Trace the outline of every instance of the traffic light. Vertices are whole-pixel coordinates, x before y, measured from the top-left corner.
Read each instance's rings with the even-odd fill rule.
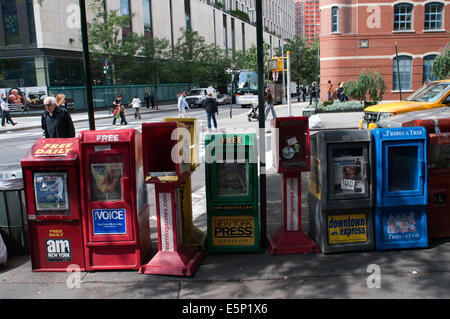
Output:
[[[105,59],[104,66],[104,74],[107,74],[109,67],[108,61],[109,60]]]

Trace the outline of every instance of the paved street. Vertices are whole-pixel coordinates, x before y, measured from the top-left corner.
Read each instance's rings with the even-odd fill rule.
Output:
[[[201,303],[202,299],[272,299],[323,298],[354,299],[415,298],[448,298],[450,290],[450,242],[446,240],[431,241],[429,248],[392,251],[377,251],[344,253],[325,255],[321,253],[298,255],[270,255],[265,247],[258,253],[217,254],[208,253],[194,276],[190,278],[139,274],[135,271],[100,271],[88,273],[32,273],[29,255],[11,257],[6,265],[0,267],[0,299],[28,298],[33,299],[97,299],[106,298],[119,299],[138,298],[179,299],[183,300],[194,299]],[[41,134],[39,117],[17,117],[17,127],[0,128],[0,143],[2,150],[7,150],[11,155],[0,159],[0,172],[20,169],[19,160]],[[267,230],[270,234],[280,227],[281,213],[281,178],[272,168],[267,168]],[[194,224],[206,231],[206,216],[204,163],[193,174],[193,206]],[[257,131],[258,121],[248,122],[246,115],[249,109],[233,108],[231,120],[228,106],[220,106],[218,121],[220,130]],[[348,113],[320,114],[324,128],[356,128],[362,112]],[[135,120],[128,114],[129,126],[138,129],[143,121],[159,121],[168,116],[177,117],[175,105],[167,105],[156,111],[143,110],[142,121]],[[121,125],[111,126],[111,117],[106,110],[96,113],[96,129],[121,129]],[[307,173],[302,173],[302,215],[303,231],[307,230]],[[154,192],[149,195],[151,200],[151,223],[153,250],[152,255],[156,253],[157,245]],[[88,128],[87,115],[75,113],[73,117],[77,133]],[[188,116],[195,116],[201,121],[202,141],[206,130],[204,109],[193,109]],[[271,158],[270,132],[270,122],[266,120],[267,140],[266,159]],[[292,103],[293,115],[301,115],[306,103]],[[287,116],[287,105],[279,105],[274,107],[278,116]],[[200,142],[200,151],[204,153],[204,144]]]

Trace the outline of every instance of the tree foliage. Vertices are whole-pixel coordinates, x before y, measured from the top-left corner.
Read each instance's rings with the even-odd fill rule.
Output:
[[[434,60],[432,68],[434,75],[438,77],[440,79],[449,79],[450,77],[450,41],[439,56]]]
[[[344,86],[344,91],[347,96],[362,102],[367,105],[370,100],[372,102],[369,104],[376,104],[381,101],[386,90],[386,85],[384,79],[378,71],[373,72],[369,70],[365,69],[360,73],[358,80],[351,80],[346,82]]]
[[[312,82],[317,80],[319,67],[318,62],[318,54],[319,42],[317,39],[311,43],[299,36],[295,36],[292,40],[288,40],[284,46],[285,52],[290,51],[291,55],[291,80],[306,85],[311,84]]]

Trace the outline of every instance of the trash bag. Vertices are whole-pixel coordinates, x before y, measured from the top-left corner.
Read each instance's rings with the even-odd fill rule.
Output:
[[[314,114],[309,117],[309,128],[319,128],[323,125],[322,124],[321,120],[318,114]]]
[[[7,249],[5,244],[2,238],[2,236],[0,233],[0,264],[3,264],[7,262]]]

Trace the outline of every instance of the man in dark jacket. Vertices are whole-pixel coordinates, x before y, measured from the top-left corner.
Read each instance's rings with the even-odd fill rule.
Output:
[[[75,129],[70,114],[65,110],[61,108],[56,106],[56,101],[55,97],[46,97],[44,100],[45,111],[43,113],[41,119],[41,125],[44,132],[44,136],[47,138],[68,138],[75,137]]]
[[[217,124],[215,114],[219,115],[218,114],[218,110],[216,98],[212,98],[212,93],[208,91],[207,95],[208,97],[204,100],[203,105],[204,108],[207,114],[207,117],[208,131],[211,131],[211,117],[213,120],[214,128],[217,129]]]

